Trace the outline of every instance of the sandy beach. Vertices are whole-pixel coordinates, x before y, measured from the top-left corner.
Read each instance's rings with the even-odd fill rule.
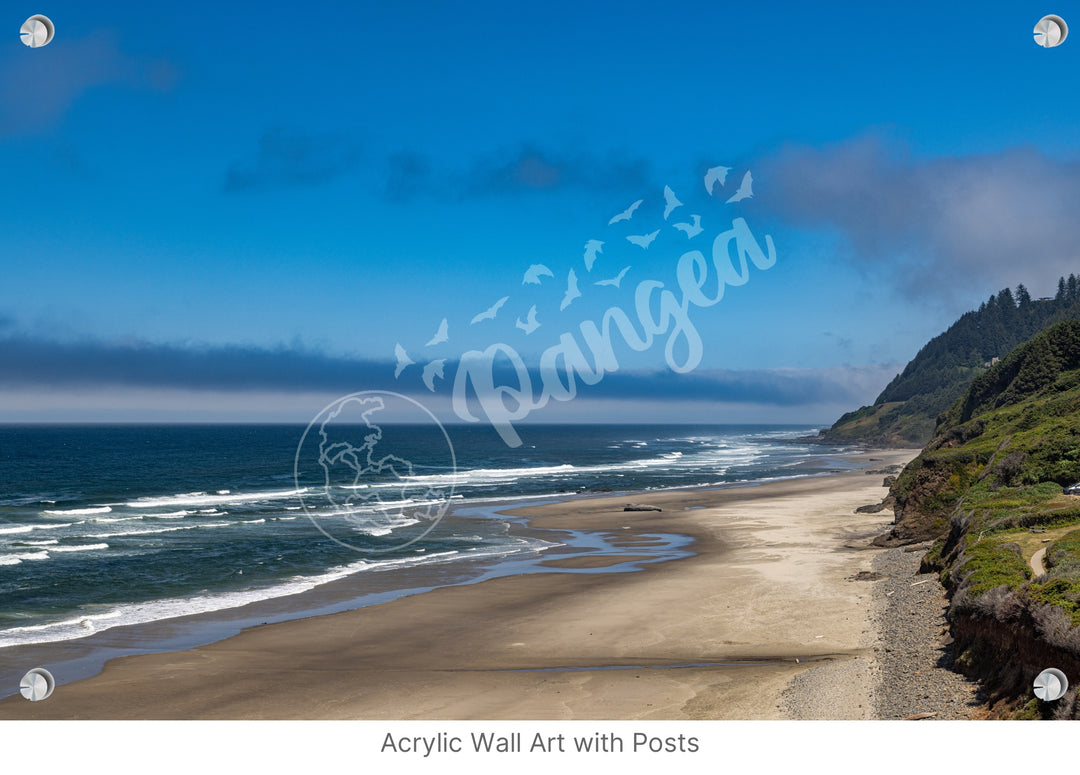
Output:
[[[553,557],[551,564],[582,569],[635,560],[633,549],[661,532],[692,537],[692,557],[650,565],[635,573],[534,573],[445,588],[357,610],[251,628],[234,637],[187,651],[126,657],[109,662],[100,675],[60,687],[46,702],[30,703],[17,696],[0,701],[0,718],[113,719],[687,719],[872,718],[879,630],[875,623],[872,581],[857,578],[882,550],[871,549],[868,542],[892,521],[891,511],[856,515],[855,508],[884,498],[883,475],[857,472],[723,489],[658,491],[627,496],[577,498],[518,511],[538,529],[593,529],[615,535],[628,554],[617,557]],[[917,452],[897,449],[858,456],[868,469],[908,462]],[[623,512],[629,501],[659,506],[663,511]],[[797,676],[800,692],[784,694]]]

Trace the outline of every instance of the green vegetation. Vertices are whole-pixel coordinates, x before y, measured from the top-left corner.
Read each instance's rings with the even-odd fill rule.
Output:
[[[1031,599],[1036,603],[1053,605],[1065,611],[1074,627],[1080,626],[1080,530],[1073,530],[1049,546],[1044,561],[1048,571],[1043,582],[1031,585],[1027,592]]]
[[[984,302],[978,310],[966,313],[946,331],[926,344],[881,393],[873,405],[846,414],[821,435],[823,440],[844,442],[857,441],[874,444],[923,446],[932,438],[940,415],[949,409],[986,370],[995,358],[1001,358],[1048,326],[1060,321],[1080,319],[1080,278],[1072,275],[1059,281],[1056,298],[1033,300],[1022,284],[1014,291],[1004,289]],[[1046,374],[1026,373],[1023,380],[1038,383]]]
[[[982,595],[997,587],[1005,586],[1011,589],[1020,587],[1032,577],[1032,571],[1023,557],[1019,546],[997,537],[986,540],[975,536],[969,536],[968,544],[963,551],[963,562],[952,572],[952,585],[963,588],[975,601]]]
[[[923,569],[937,569],[951,594],[951,611],[991,617],[999,621],[1036,620],[1049,622],[1046,606],[1056,609],[1066,629],[1057,635],[1061,643],[1076,644],[1066,630],[1080,626],[1080,497],[1063,494],[1063,487],[1080,481],[1080,321],[1067,320],[1051,325],[972,381],[966,392],[941,416],[935,434],[920,456],[905,468],[891,489],[897,503],[898,522],[892,533],[906,540],[936,538],[923,560]],[[1030,565],[1034,553],[1045,547],[1045,573],[1034,573]]]

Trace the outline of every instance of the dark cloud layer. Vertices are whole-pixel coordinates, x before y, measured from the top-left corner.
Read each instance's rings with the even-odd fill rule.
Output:
[[[419,378],[419,366],[412,366],[396,381],[393,376],[394,364],[389,361],[332,357],[313,351],[291,348],[266,349],[235,346],[197,349],[158,344],[124,345],[95,342],[62,343],[25,337],[0,338],[0,386],[10,388],[47,387],[93,387],[160,388],[226,391],[261,390],[292,392],[316,390],[346,393],[360,390],[381,389],[426,395]],[[848,402],[864,398],[848,372],[763,370],[738,372],[718,371],[677,375],[668,371],[611,372],[596,386],[578,388],[580,397],[615,400],[663,400],[750,403],[787,407],[826,402]],[[495,366],[495,384],[516,386],[515,375],[508,367]],[[437,384],[441,392],[448,391],[457,363],[446,363],[447,380]],[[542,384],[537,371],[529,373],[537,395]]]
[[[950,283],[976,282],[995,288],[1023,283],[1049,290],[1058,276],[1080,270],[1080,249],[1080,161],[1055,158],[1034,148],[1016,148],[994,153],[916,159],[899,143],[883,136],[868,136],[825,148],[788,147],[758,162],[754,183],[760,182],[761,197],[757,205],[796,225],[839,230],[848,240],[855,259],[888,269],[910,294],[942,293]]]
[[[461,200],[535,192],[553,192],[571,189],[594,191],[636,191],[651,185],[652,172],[649,164],[643,159],[616,153],[601,155],[580,151],[560,151],[528,142],[516,148],[490,152],[476,157],[464,165],[438,164],[424,154],[410,150],[399,151],[387,159],[384,191],[389,199],[400,201],[426,196],[450,200]]]
[[[224,186],[226,192],[240,192],[266,188],[317,185],[357,171],[364,160],[378,176],[375,186],[391,201],[409,201],[423,197],[451,201],[534,192],[553,192],[571,189],[595,191],[637,190],[652,185],[650,164],[643,159],[617,153],[603,155],[580,151],[561,151],[526,142],[517,148],[491,151],[467,161],[435,159],[419,151],[404,148],[379,159],[365,159],[358,142],[344,134],[320,135],[280,127],[267,130],[260,139],[256,159],[233,164],[226,172]]]
[[[308,186],[327,182],[357,169],[362,157],[358,143],[346,136],[335,134],[315,135],[292,129],[277,127],[266,130],[260,139],[257,157],[253,162],[233,164],[226,173],[224,188],[228,193],[275,187]]]
[[[94,342],[65,343],[14,337],[0,340],[0,385],[12,387],[43,386],[110,386],[224,390],[274,389],[288,392],[313,389],[350,390],[393,388],[393,367],[385,362],[336,358],[305,350],[248,348],[236,346],[197,349],[151,344],[131,346]]]
[[[474,160],[468,169],[461,173],[456,187],[463,197],[503,195],[521,191],[541,191],[571,188],[600,191],[636,190],[649,185],[651,174],[650,166],[645,160],[614,154],[600,156],[581,151],[558,151],[531,144],[526,144],[517,149],[492,153]]]

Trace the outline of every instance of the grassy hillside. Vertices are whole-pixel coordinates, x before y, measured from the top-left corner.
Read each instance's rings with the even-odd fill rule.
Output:
[[[1006,289],[991,297],[976,310],[966,313],[943,333],[928,342],[880,394],[873,405],[845,414],[829,429],[821,433],[821,440],[895,446],[921,446],[930,441],[939,418],[993,362],[1053,323],[1065,320],[1080,320],[1080,280],[1074,275],[1059,281],[1058,295],[1051,299],[1031,299],[1024,286],[1019,286],[1015,293]]]

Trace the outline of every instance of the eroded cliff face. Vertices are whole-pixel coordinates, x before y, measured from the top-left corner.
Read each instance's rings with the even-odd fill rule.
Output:
[[[894,514],[894,525],[888,532],[874,539],[874,545],[886,547],[904,545],[938,538],[949,530],[950,518],[955,510],[959,497],[950,497],[950,481],[955,475],[955,466],[947,461],[922,456],[911,463],[891,486],[887,501],[891,500]]]
[[[950,610],[949,618],[956,656],[955,666],[963,673],[979,680],[989,702],[991,718],[1080,719],[1080,704],[1077,700],[1077,686],[1080,682],[1080,655],[1075,646],[1057,639],[1054,630],[1061,625],[1053,610],[1038,610],[1022,606],[1002,618],[991,613]],[[1033,696],[1034,677],[1050,666],[1061,670],[1070,679],[1070,687],[1065,696],[1056,702],[1042,702]]]

